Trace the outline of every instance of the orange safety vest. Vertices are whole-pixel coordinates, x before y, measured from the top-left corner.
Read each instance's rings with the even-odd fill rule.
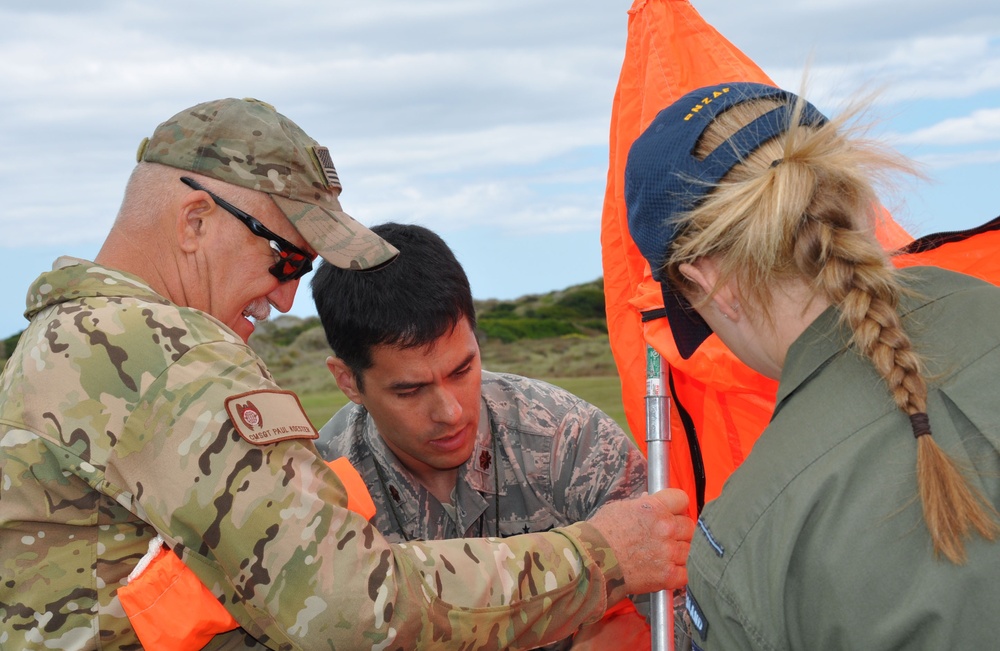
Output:
[[[145,650],[168,649],[176,651],[196,651],[202,649],[215,635],[232,630],[240,626],[216,597],[172,550],[163,545],[161,549],[153,548],[148,556],[152,558],[143,570],[117,591],[120,602]],[[347,508],[368,519],[375,515],[376,507],[361,476],[344,456],[327,463],[343,484],[348,498]]]

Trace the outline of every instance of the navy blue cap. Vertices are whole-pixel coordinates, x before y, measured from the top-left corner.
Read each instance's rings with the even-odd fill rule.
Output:
[[[768,85],[746,82],[733,82],[698,89],[688,93],[660,112],[631,146],[626,164],[624,192],[630,233],[637,246],[650,265],[653,278],[661,283],[667,316],[679,353],[686,360],[711,333],[711,329],[678,291],[668,286],[663,270],[667,252],[677,233],[677,218],[693,210],[731,169],[766,142],[787,131],[797,99],[796,94]],[[783,104],[762,115],[737,131],[725,142],[703,158],[697,157],[695,150],[705,129],[722,112],[747,100],[774,98]],[[805,125],[821,125],[827,120],[812,104],[804,102],[799,122]]]

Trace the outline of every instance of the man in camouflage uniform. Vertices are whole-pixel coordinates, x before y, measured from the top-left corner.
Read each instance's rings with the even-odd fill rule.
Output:
[[[158,534],[234,617],[239,627],[212,640],[207,648],[410,648],[462,644],[467,648],[526,646],[560,639],[629,593],[677,587],[686,580],[683,564],[694,525],[681,514],[686,500],[673,491],[607,506],[591,520],[549,532],[505,540],[390,544],[361,517],[346,509],[345,487],[320,458],[312,441],[317,436],[293,394],[278,390],[264,364],[246,344],[255,320],[290,308],[299,279],[317,254],[336,266],[365,269],[387,262],[396,251],[339,209],[340,186],[327,151],[270,106],[257,101],[228,99],[193,106],[161,124],[142,146],[118,216],[95,262],[62,258],[29,288],[26,315],[30,321],[0,380],[0,648],[135,649],[140,645],[117,593]]]
[[[565,390],[537,380],[483,370],[475,331],[476,315],[468,278],[446,242],[422,226],[387,223],[371,229],[400,252],[397,259],[377,270],[357,274],[323,264],[312,281],[312,291],[327,338],[336,356],[327,365],[351,402],[321,428],[317,448],[327,460],[345,456],[362,475],[376,504],[375,527],[392,542],[511,535],[546,531],[591,517],[603,503],[639,496],[647,486],[646,459],[620,427],[608,415]],[[644,629],[647,625],[637,614],[633,624]],[[571,638],[550,648],[570,648]]]

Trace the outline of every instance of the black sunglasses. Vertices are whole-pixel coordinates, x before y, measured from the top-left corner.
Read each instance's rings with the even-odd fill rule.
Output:
[[[249,228],[254,235],[268,240],[271,248],[278,255],[278,260],[269,269],[270,273],[283,282],[298,279],[312,270],[312,256],[267,228],[257,219],[218,196],[189,177],[180,177],[181,181],[193,189],[206,192],[218,205],[238,219]]]

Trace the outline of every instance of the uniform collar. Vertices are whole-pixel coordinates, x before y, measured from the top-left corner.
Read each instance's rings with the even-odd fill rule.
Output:
[[[145,281],[132,274],[96,264],[90,261],[63,255],[53,263],[52,270],[42,274],[30,286],[27,295],[24,316],[30,321],[40,310],[62,302],[104,296],[121,296],[136,297],[151,302],[169,304],[168,300],[155,292]]]
[[[846,351],[850,336],[850,330],[839,323],[840,313],[836,307],[830,306],[814,320],[792,344],[788,349],[782,370],[776,400],[775,414],[780,410],[782,403],[790,397],[795,391],[823,368],[837,355]]]
[[[476,441],[472,454],[461,468],[457,476],[453,502],[462,530],[457,533],[459,537],[482,517],[492,518],[493,504],[496,499],[495,459],[496,453],[502,446],[493,444],[492,415],[485,400],[481,398],[482,402]],[[363,409],[364,419],[361,434],[384,478],[385,499],[394,503],[401,525],[409,532],[419,532],[424,528],[418,523],[425,518],[438,517],[436,512],[428,514],[421,511],[420,504],[438,502],[419,481],[398,459],[385,443],[368,411]],[[494,526],[491,518],[489,526]],[[499,491],[504,492],[502,485]]]
[[[831,306],[812,322],[791,346],[787,353],[776,398],[775,414],[780,410],[781,406],[795,391],[840,354],[859,354],[855,349],[849,349],[852,333],[849,327],[840,321],[841,314],[838,308]],[[934,267],[910,267],[900,278],[902,289],[897,310],[905,325],[911,313],[929,303],[953,292],[967,287],[967,277]],[[932,287],[933,295],[925,295]],[[915,285],[921,288],[916,291],[912,289]]]

